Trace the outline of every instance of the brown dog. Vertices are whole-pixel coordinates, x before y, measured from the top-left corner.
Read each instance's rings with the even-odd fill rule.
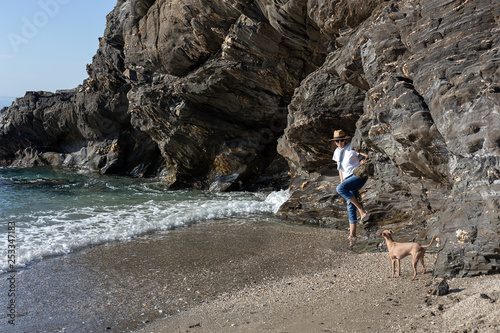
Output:
[[[411,254],[412,256],[412,263],[414,271],[413,279],[412,277],[410,281],[413,281],[417,274],[417,265],[420,260],[423,267],[423,275],[426,271],[424,260],[425,248],[429,247],[434,240],[435,236],[434,235],[429,245],[423,246],[415,242],[407,243],[400,243],[394,242],[391,236],[393,232],[392,230],[384,230],[381,234],[385,239],[390,257],[392,261],[392,278],[394,278],[395,268],[395,261],[398,265],[398,276],[400,276],[400,259],[401,259]]]

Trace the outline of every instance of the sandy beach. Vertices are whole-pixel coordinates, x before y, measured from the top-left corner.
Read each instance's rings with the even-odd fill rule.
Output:
[[[390,260],[386,252],[360,254],[350,249],[345,230],[263,222],[234,223],[228,220],[212,222],[174,230],[163,234],[153,234],[126,242],[118,242],[86,248],[71,254],[42,260],[17,273],[18,305],[15,331],[3,318],[0,330],[16,332],[297,332],[430,332],[498,332],[500,276],[448,280],[452,292],[445,296],[428,295],[434,283],[441,280],[432,277],[434,254],[426,254],[428,273],[411,281],[410,258],[403,260],[401,278],[390,279]],[[374,235],[376,230],[365,233],[362,228],[358,234]],[[375,242],[378,237],[370,236],[368,241]]]
[[[450,294],[443,296],[430,295],[435,282],[442,279],[435,279],[429,274],[418,277],[413,283],[407,278],[411,276],[408,263],[402,278],[389,279],[388,261],[385,254],[346,254],[337,267],[298,277],[293,277],[252,287],[230,294],[223,294],[213,301],[200,305],[180,314],[156,322],[139,332],[323,332],[500,332],[500,308],[497,302],[500,295],[500,276],[491,276],[448,280],[451,289]]]
[[[208,300],[181,313],[155,322],[139,332],[348,332],[500,332],[500,307],[498,303],[500,295],[500,276],[496,275],[446,280],[450,288],[450,293],[443,296],[431,295],[437,284],[443,279],[432,277],[432,270],[436,254],[426,254],[427,275],[419,274],[414,281],[410,281],[412,274],[409,256],[402,262],[402,277],[390,279],[390,260],[386,252],[358,254],[350,250],[343,231],[307,228],[291,231],[300,241],[300,246],[289,246],[310,259],[303,262],[317,261],[316,269],[303,274],[301,269],[280,279],[264,278],[263,282],[232,292],[222,293],[212,300]],[[296,261],[289,254],[279,257],[285,262]],[[331,242],[325,241],[328,237]]]

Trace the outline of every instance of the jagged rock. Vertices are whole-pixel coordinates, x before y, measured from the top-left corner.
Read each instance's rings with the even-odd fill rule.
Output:
[[[267,0],[120,0],[107,18],[107,26],[92,64],[86,67],[90,77],[74,90],[53,92],[30,92],[0,112],[0,165],[54,165],[86,168],[105,173],[162,177],[172,188],[193,187],[217,191],[291,186],[291,199],[281,208],[281,214],[310,223],[341,225],[345,222],[345,202],[334,192],[338,181],[331,158],[334,148],[328,140],[335,129],[342,128],[352,136],[354,148],[367,152],[375,163],[376,171],[362,190],[362,199],[372,216],[372,224],[397,224],[440,236],[442,245],[434,271],[437,276],[460,276],[500,272],[500,160],[500,123],[497,115],[500,104],[500,4],[491,0],[462,1],[304,0],[273,1]]]
[[[498,15],[500,6],[490,1],[478,1],[472,5],[466,2],[386,2],[375,9],[371,16],[342,32],[332,30],[340,47],[329,54],[323,66],[304,80],[291,105],[288,126],[280,144],[280,151],[290,162],[293,171],[310,173],[318,170],[310,165],[325,163],[332,149],[327,150],[326,134],[310,148],[302,133],[313,132],[322,127],[311,123],[316,115],[312,111],[307,120],[296,118],[294,110],[304,113],[311,109],[309,101],[300,99],[300,95],[331,97],[334,90],[338,103],[356,94],[345,94],[339,89],[321,87],[320,82],[326,82],[324,73],[331,73],[343,83],[358,88],[364,100],[361,112],[355,113],[348,124],[338,111],[316,122],[329,122],[330,134],[337,128],[342,128],[354,135],[353,142],[357,149],[366,151],[376,163],[376,173],[369,188],[364,189],[363,200],[375,219],[383,223],[396,222],[411,225],[426,225],[430,234],[438,234],[444,242],[444,248],[439,253],[435,274],[439,276],[465,276],[499,271],[500,229],[498,194],[500,189],[497,176],[499,168],[498,120],[494,111],[499,105],[498,73],[499,57]],[[300,204],[307,210],[324,199],[319,191],[317,195],[308,194]],[[458,229],[475,229],[474,237],[465,243],[454,236]],[[325,210],[323,216],[323,220],[331,219],[331,212]],[[348,107],[346,111],[357,112],[356,108]],[[302,215],[295,208],[293,216]],[[283,213],[290,214],[284,205]]]
[[[449,286],[446,280],[444,279],[439,282],[435,283],[431,292],[432,295],[443,296],[449,294],[450,291]]]

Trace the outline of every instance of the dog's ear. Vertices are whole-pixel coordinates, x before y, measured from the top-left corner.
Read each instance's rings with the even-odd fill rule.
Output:
[[[393,230],[391,229],[387,231],[389,232],[387,233],[392,234],[393,232]]]

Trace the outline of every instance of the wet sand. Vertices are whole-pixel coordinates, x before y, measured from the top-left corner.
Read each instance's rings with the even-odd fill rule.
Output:
[[[15,330],[7,324],[7,318],[2,316],[0,330],[16,332],[257,332],[363,332],[386,331],[394,332],[417,331],[450,331],[463,320],[464,328],[479,327],[481,332],[498,332],[492,318],[498,318],[498,298],[499,276],[450,280],[451,294],[447,296],[432,296],[427,293],[436,281],[431,275],[435,254],[425,255],[429,273],[411,282],[410,259],[403,261],[401,278],[389,279],[390,263],[387,253],[371,253],[359,254],[349,249],[347,231],[294,225],[261,223],[234,224],[230,221],[215,221],[210,223],[177,229],[167,233],[151,235],[126,242],[118,242],[84,249],[72,254],[43,260],[17,273],[17,313]],[[466,322],[458,305],[467,307],[471,318]],[[479,318],[486,308],[489,315]],[[4,305],[6,300],[3,294],[0,300]],[[1,288],[7,288],[3,278]],[[481,292],[490,298],[481,297]]]
[[[100,332],[104,330],[115,332],[132,331],[165,316],[170,316],[210,301],[222,294],[235,292],[249,286],[257,286],[268,281],[278,280],[283,277],[313,273],[333,263],[340,254],[324,253],[318,249],[338,248],[339,243],[334,230],[292,225],[252,222],[235,224],[232,220],[221,220],[174,230],[163,234],[155,234],[125,242],[118,242],[87,248],[68,255],[45,259],[19,271],[16,275],[16,331],[37,332]],[[12,329],[4,315],[0,321],[0,330]],[[0,289],[7,290],[6,280],[2,279]],[[0,300],[4,305],[7,301],[6,296],[2,294]]]

